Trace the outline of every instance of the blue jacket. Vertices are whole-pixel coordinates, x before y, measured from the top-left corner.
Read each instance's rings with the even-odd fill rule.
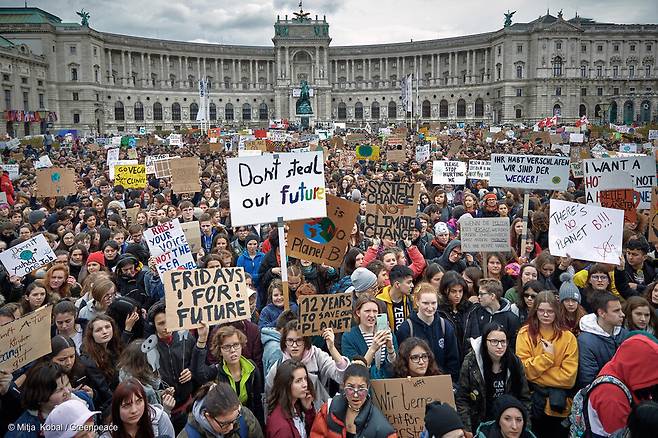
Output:
[[[258,251],[255,255],[253,259],[249,256],[248,251],[245,250],[238,258],[236,262],[236,267],[243,267],[246,273],[250,274],[252,278],[252,283],[254,286],[258,284],[259,270],[262,261],[265,255],[262,252]]]
[[[341,344],[342,355],[351,360],[356,356],[365,356],[368,349],[368,346],[364,338],[358,325],[354,325],[350,331],[343,334]],[[381,364],[381,368],[377,368],[374,358],[370,368],[370,374],[372,379],[381,379],[393,377],[391,366],[393,365],[387,360]],[[398,343],[395,334],[393,334],[393,345],[396,352],[398,351]]]
[[[401,343],[411,336],[425,340],[429,345],[437,363],[444,372],[450,373],[453,382],[457,383],[459,378],[460,368],[460,354],[454,328],[450,321],[443,319],[445,330],[443,333],[440,314],[436,313],[432,324],[428,325],[418,317],[418,313],[414,311],[407,320],[403,322],[396,332],[398,342]]]
[[[282,352],[280,348],[280,342],[281,334],[273,327],[263,327],[261,330],[261,340],[263,347],[263,351],[262,360],[264,376],[267,376],[270,369],[278,360],[282,358]]]
[[[275,327],[277,319],[280,316],[284,309],[283,307],[280,308],[270,303],[262,309],[258,325],[260,329],[267,327]],[[298,315],[298,307],[296,303],[290,302],[290,309]]]
[[[628,331],[622,327],[616,327],[612,337],[597,324],[597,315],[592,313],[584,316],[580,320],[579,325],[581,332],[577,337],[578,347],[578,372],[576,384],[577,388],[582,388],[592,383],[605,364],[609,362],[617,350],[622,341],[626,338]]]

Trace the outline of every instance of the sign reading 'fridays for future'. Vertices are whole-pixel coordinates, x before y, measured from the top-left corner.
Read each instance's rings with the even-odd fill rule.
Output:
[[[556,190],[563,191],[567,189],[569,177],[569,158],[553,156],[520,155],[506,154],[491,154],[491,171],[489,185],[493,187],[510,187],[527,189],[550,190]]]

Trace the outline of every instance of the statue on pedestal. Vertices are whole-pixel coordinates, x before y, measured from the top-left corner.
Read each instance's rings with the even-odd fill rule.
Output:
[[[309,88],[308,84],[306,80],[302,80],[300,85],[301,89],[300,96],[296,103],[296,113],[299,115],[309,115],[313,113],[310,101],[310,95]]]

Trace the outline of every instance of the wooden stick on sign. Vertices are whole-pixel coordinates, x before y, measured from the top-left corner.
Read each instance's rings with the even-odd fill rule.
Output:
[[[517,254],[519,258],[525,256],[525,250],[528,233],[528,226],[529,204],[529,194],[527,191],[524,193],[523,214],[523,224],[521,246],[519,249],[520,254]]]
[[[281,277],[283,290],[284,304],[284,310],[290,310],[289,293],[288,284],[287,265],[286,246],[285,237],[284,222],[283,217],[278,217],[278,226],[279,246],[281,265]]]

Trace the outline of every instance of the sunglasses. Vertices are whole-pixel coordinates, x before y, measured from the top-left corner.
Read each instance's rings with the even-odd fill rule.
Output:
[[[349,398],[353,398],[355,397],[361,399],[365,399],[368,393],[369,389],[369,388],[365,387],[359,388],[355,388],[350,386],[346,386],[344,389],[345,395]]]

